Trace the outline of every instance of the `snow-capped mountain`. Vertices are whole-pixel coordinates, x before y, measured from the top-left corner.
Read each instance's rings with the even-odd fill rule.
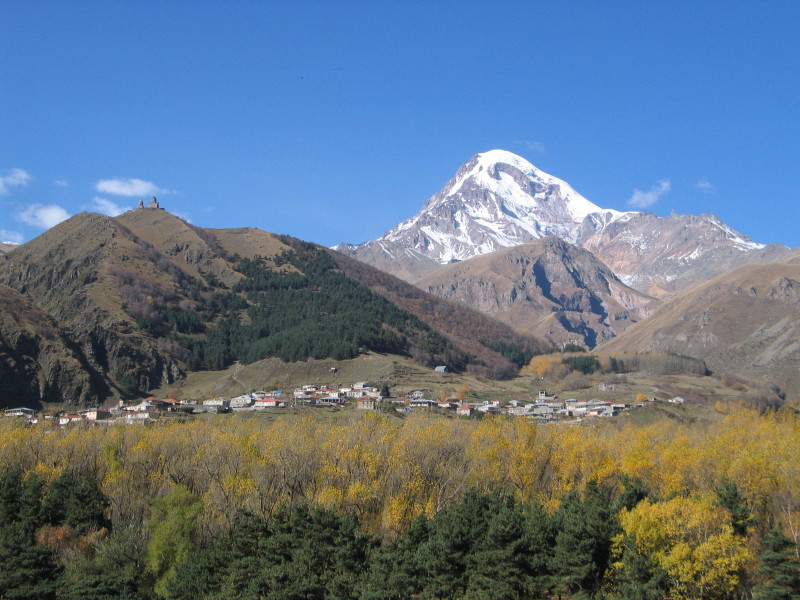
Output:
[[[659,217],[649,213],[634,213],[612,224],[604,224],[589,235],[583,234],[580,245],[591,252],[612,269],[626,284],[657,297],[667,297],[698,282],[704,281],[739,265],[756,262],[769,262],[780,259],[789,251],[786,247],[778,245],[765,246],[736,231],[711,214]],[[587,222],[586,233],[591,229]]]
[[[335,249],[414,283],[443,265],[496,251],[552,235],[589,250],[609,266],[624,281],[640,291],[662,297],[738,264],[778,259],[788,248],[759,245],[711,215],[677,215],[661,217],[646,213],[618,211],[599,207],[574,190],[569,184],[540,170],[523,158],[505,150],[492,150],[474,156],[460,168],[441,190],[428,199],[419,213],[390,230],[376,240],[355,246],[340,243]]]
[[[583,221],[595,213],[597,222],[613,222],[627,213],[601,209],[574,190],[569,184],[538,169],[525,159],[505,150],[492,150],[472,157],[441,190],[429,199],[418,214],[387,232],[379,239],[357,247],[342,245],[336,249],[356,256],[373,254],[376,247],[395,258],[407,257],[415,261],[427,259],[441,265],[517,245],[551,235],[576,243]]]

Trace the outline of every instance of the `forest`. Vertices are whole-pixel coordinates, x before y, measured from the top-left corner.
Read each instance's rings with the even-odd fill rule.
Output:
[[[712,423],[659,422],[645,428],[610,422],[589,426],[538,425],[513,417],[463,420],[424,415],[396,418],[376,413],[330,417],[285,416],[271,421],[239,416],[128,427],[31,428],[9,418],[0,423],[0,598],[129,598],[317,598],[670,599],[797,598],[800,593],[800,464],[800,420],[792,409],[762,412],[732,406],[717,406],[719,420]]]
[[[152,335],[173,342],[178,349],[174,354],[185,361],[189,370],[222,369],[237,361],[249,363],[268,357],[278,357],[288,362],[314,358],[350,359],[367,350],[404,355],[413,354],[429,364],[445,364],[457,370],[464,369],[472,357],[455,349],[452,344],[419,319],[344,275],[326,251],[294,240],[295,247],[272,258],[269,265],[263,258],[237,258],[233,268],[243,276],[232,289],[226,289],[210,275],[212,288],[203,292],[194,280],[177,280],[184,298],[167,288],[141,279],[131,272],[115,271],[127,313],[135,318],[139,326]]]

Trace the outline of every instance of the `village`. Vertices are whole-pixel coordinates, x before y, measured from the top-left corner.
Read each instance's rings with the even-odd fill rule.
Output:
[[[235,413],[249,411],[267,411],[284,412],[302,407],[344,410],[396,412],[403,414],[422,412],[477,418],[487,415],[504,415],[530,419],[540,423],[579,423],[586,419],[615,417],[625,411],[643,407],[645,403],[658,401],[653,396],[636,403],[595,399],[579,401],[573,398],[565,399],[541,389],[530,400],[487,400],[479,402],[466,402],[453,395],[433,401],[430,390],[416,390],[404,396],[390,396],[388,385],[362,381],[345,387],[335,384],[303,385],[293,390],[256,391],[233,397],[217,397],[205,400],[157,398],[151,397],[136,403],[119,402],[115,408],[91,408],[74,411],[37,412],[29,408],[5,408],[4,417],[24,418],[30,425],[45,425],[63,427],[84,423],[100,425],[129,425],[142,424],[165,418],[190,415]],[[683,398],[675,397],[666,401],[675,404],[684,404]],[[606,391],[602,383],[599,389]]]

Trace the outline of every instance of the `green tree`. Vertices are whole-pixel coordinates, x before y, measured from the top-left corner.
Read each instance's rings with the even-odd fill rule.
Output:
[[[762,541],[763,548],[760,554],[759,583],[753,590],[753,598],[760,600],[800,600],[800,564],[797,560],[796,547],[795,543],[790,539],[778,528],[772,528],[765,535]]]
[[[55,597],[63,569],[58,563],[55,553],[48,548],[37,545],[35,538],[36,531],[42,524],[41,503],[44,486],[42,480],[34,475],[23,476],[22,471],[17,468],[7,470],[0,478],[0,573],[0,597],[9,600],[47,600]]]
[[[747,529],[756,523],[746,499],[741,493],[736,483],[725,478],[715,489],[718,505],[727,509],[731,515],[731,524],[736,535],[747,537]]]
[[[610,562],[611,540],[617,529],[610,507],[610,495],[597,486],[596,482],[590,481],[582,495],[576,489],[567,494],[554,517],[557,529],[551,560],[551,567],[554,574],[554,586],[557,593],[594,595],[599,589]]]
[[[148,527],[152,536],[147,548],[145,559],[146,568],[155,578],[154,591],[163,597],[170,597],[169,584],[175,577],[179,565],[187,561],[195,547],[196,519],[202,508],[201,500],[182,485],[175,485],[167,495],[155,501],[152,506]]]
[[[76,474],[66,471],[53,480],[49,486],[42,502],[42,511],[47,522],[53,524],[65,524],[70,526],[80,535],[84,534],[90,530],[98,529],[106,524],[104,512],[108,505],[108,501],[101,491],[94,471],[87,471]]]

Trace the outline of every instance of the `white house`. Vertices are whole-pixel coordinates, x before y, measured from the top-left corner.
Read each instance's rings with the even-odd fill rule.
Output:
[[[25,417],[29,418],[34,416],[35,411],[32,409],[24,407],[20,407],[18,408],[10,408],[4,410],[4,416],[9,417]]]

